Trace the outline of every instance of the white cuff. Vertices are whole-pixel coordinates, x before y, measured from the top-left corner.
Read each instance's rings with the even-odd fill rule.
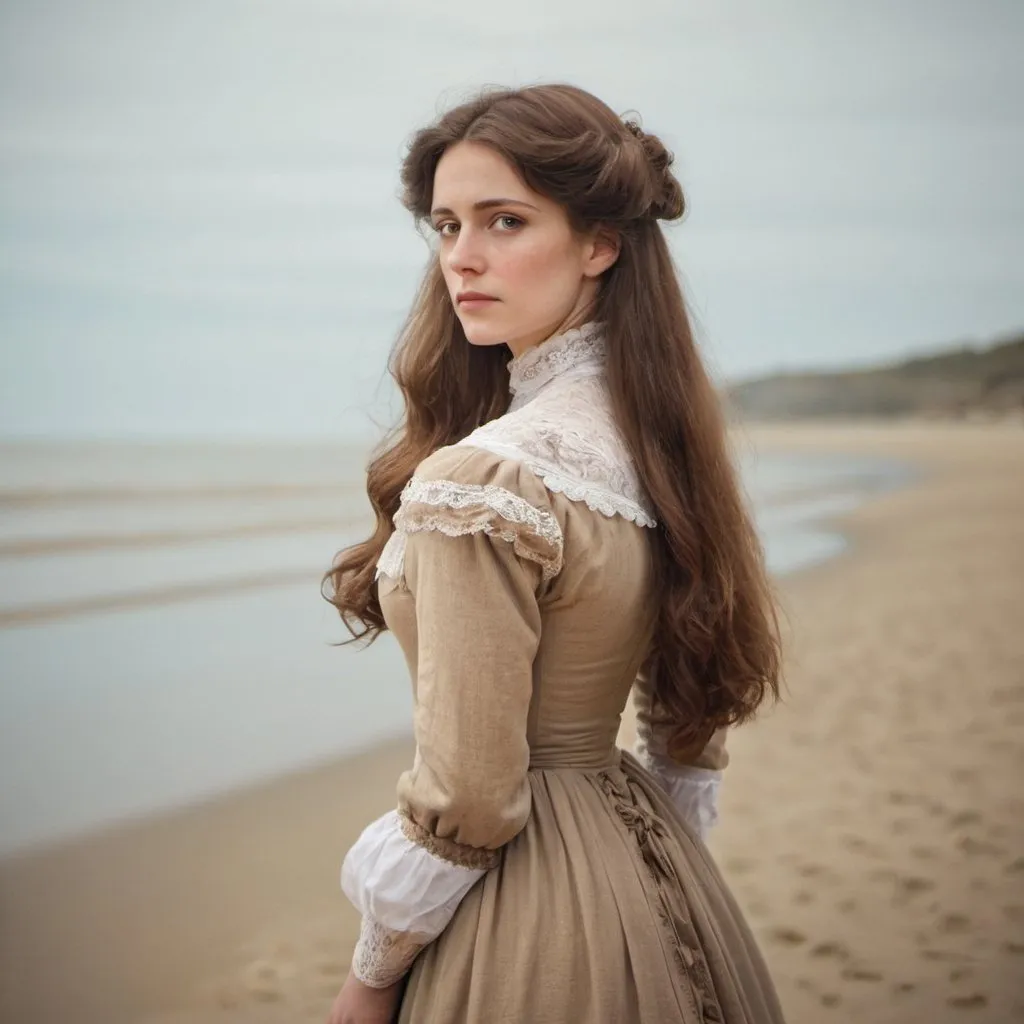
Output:
[[[639,744],[636,753],[642,764],[652,773],[685,820],[705,841],[709,831],[718,821],[717,799],[723,771],[676,764],[668,755],[654,754]]]
[[[439,935],[448,924],[461,901],[486,870],[460,866],[441,859],[407,838],[402,829],[398,812],[392,810],[368,826],[345,857],[341,872],[341,886],[346,895],[362,915],[391,932],[416,934],[424,944]]]
[[[365,985],[375,988],[385,988],[397,983],[408,971],[419,952],[433,939],[428,936],[419,936],[414,933],[393,931],[364,915],[361,924],[360,936],[354,951],[351,965],[354,975]]]

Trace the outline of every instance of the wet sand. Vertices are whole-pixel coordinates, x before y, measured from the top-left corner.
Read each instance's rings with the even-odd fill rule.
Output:
[[[1024,573],[1024,430],[1017,426],[910,424],[852,428],[805,425],[751,429],[746,436],[759,450],[884,455],[910,461],[922,474],[914,485],[875,499],[840,522],[853,547],[842,557],[783,581],[788,646],[786,702],[758,723],[735,733],[718,826],[710,844],[764,946],[792,1024],[826,1021],[1024,1021]],[[403,741],[169,815],[0,864],[0,1020],[30,1024],[74,1020],[80,1024],[199,1024],[322,1021],[344,973],[358,921],[336,886],[341,855],[367,821],[393,804],[394,780],[411,755],[411,742]]]

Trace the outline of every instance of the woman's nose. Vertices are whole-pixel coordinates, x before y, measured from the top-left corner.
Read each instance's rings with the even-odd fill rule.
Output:
[[[462,227],[459,232],[448,254],[449,267],[455,272],[460,273],[467,271],[480,272],[484,269],[483,264],[482,241],[476,231]]]

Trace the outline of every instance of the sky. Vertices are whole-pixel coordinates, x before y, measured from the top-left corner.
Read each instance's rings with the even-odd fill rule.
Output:
[[[344,0],[5,0],[0,7],[0,437],[233,437],[374,435],[399,409],[385,371],[387,356],[428,255],[396,196],[400,158],[410,134],[482,85],[569,81],[594,92],[621,113],[632,111],[673,150],[690,213],[668,232],[706,357],[715,375],[733,380],[787,368],[857,366],[966,342],[985,342],[1024,326],[1024,101],[1018,66],[1024,42],[1024,4],[1018,2],[754,0],[523,0],[462,5],[386,0],[358,4]]]

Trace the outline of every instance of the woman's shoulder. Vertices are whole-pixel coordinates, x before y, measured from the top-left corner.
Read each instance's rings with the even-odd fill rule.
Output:
[[[607,392],[600,380],[594,378],[573,382],[565,388],[553,387],[533,401],[479,427],[449,449],[435,454],[446,460],[465,458],[467,453],[475,453],[464,469],[487,472],[489,467],[499,467],[516,485],[539,495],[539,487],[573,503],[610,517],[619,516],[646,528],[656,526],[655,514],[644,490],[634,460],[611,411]]]
[[[542,509],[550,508],[550,495],[542,480],[519,460],[488,449],[460,443],[440,448],[419,463],[410,484],[410,489],[432,490],[440,494],[446,492],[451,497],[461,494],[476,498],[488,496],[495,500],[503,494],[513,495]]]
[[[524,465],[485,450],[456,446],[447,446],[436,451],[421,462],[402,493],[400,507],[394,519],[397,539],[412,533],[439,532],[451,537],[473,534],[484,534],[500,542],[510,542],[521,557],[540,566],[546,580],[558,574],[562,567],[563,534],[562,525],[552,507],[551,496],[541,480]],[[389,557],[386,568],[377,567],[386,575],[396,575]]]

